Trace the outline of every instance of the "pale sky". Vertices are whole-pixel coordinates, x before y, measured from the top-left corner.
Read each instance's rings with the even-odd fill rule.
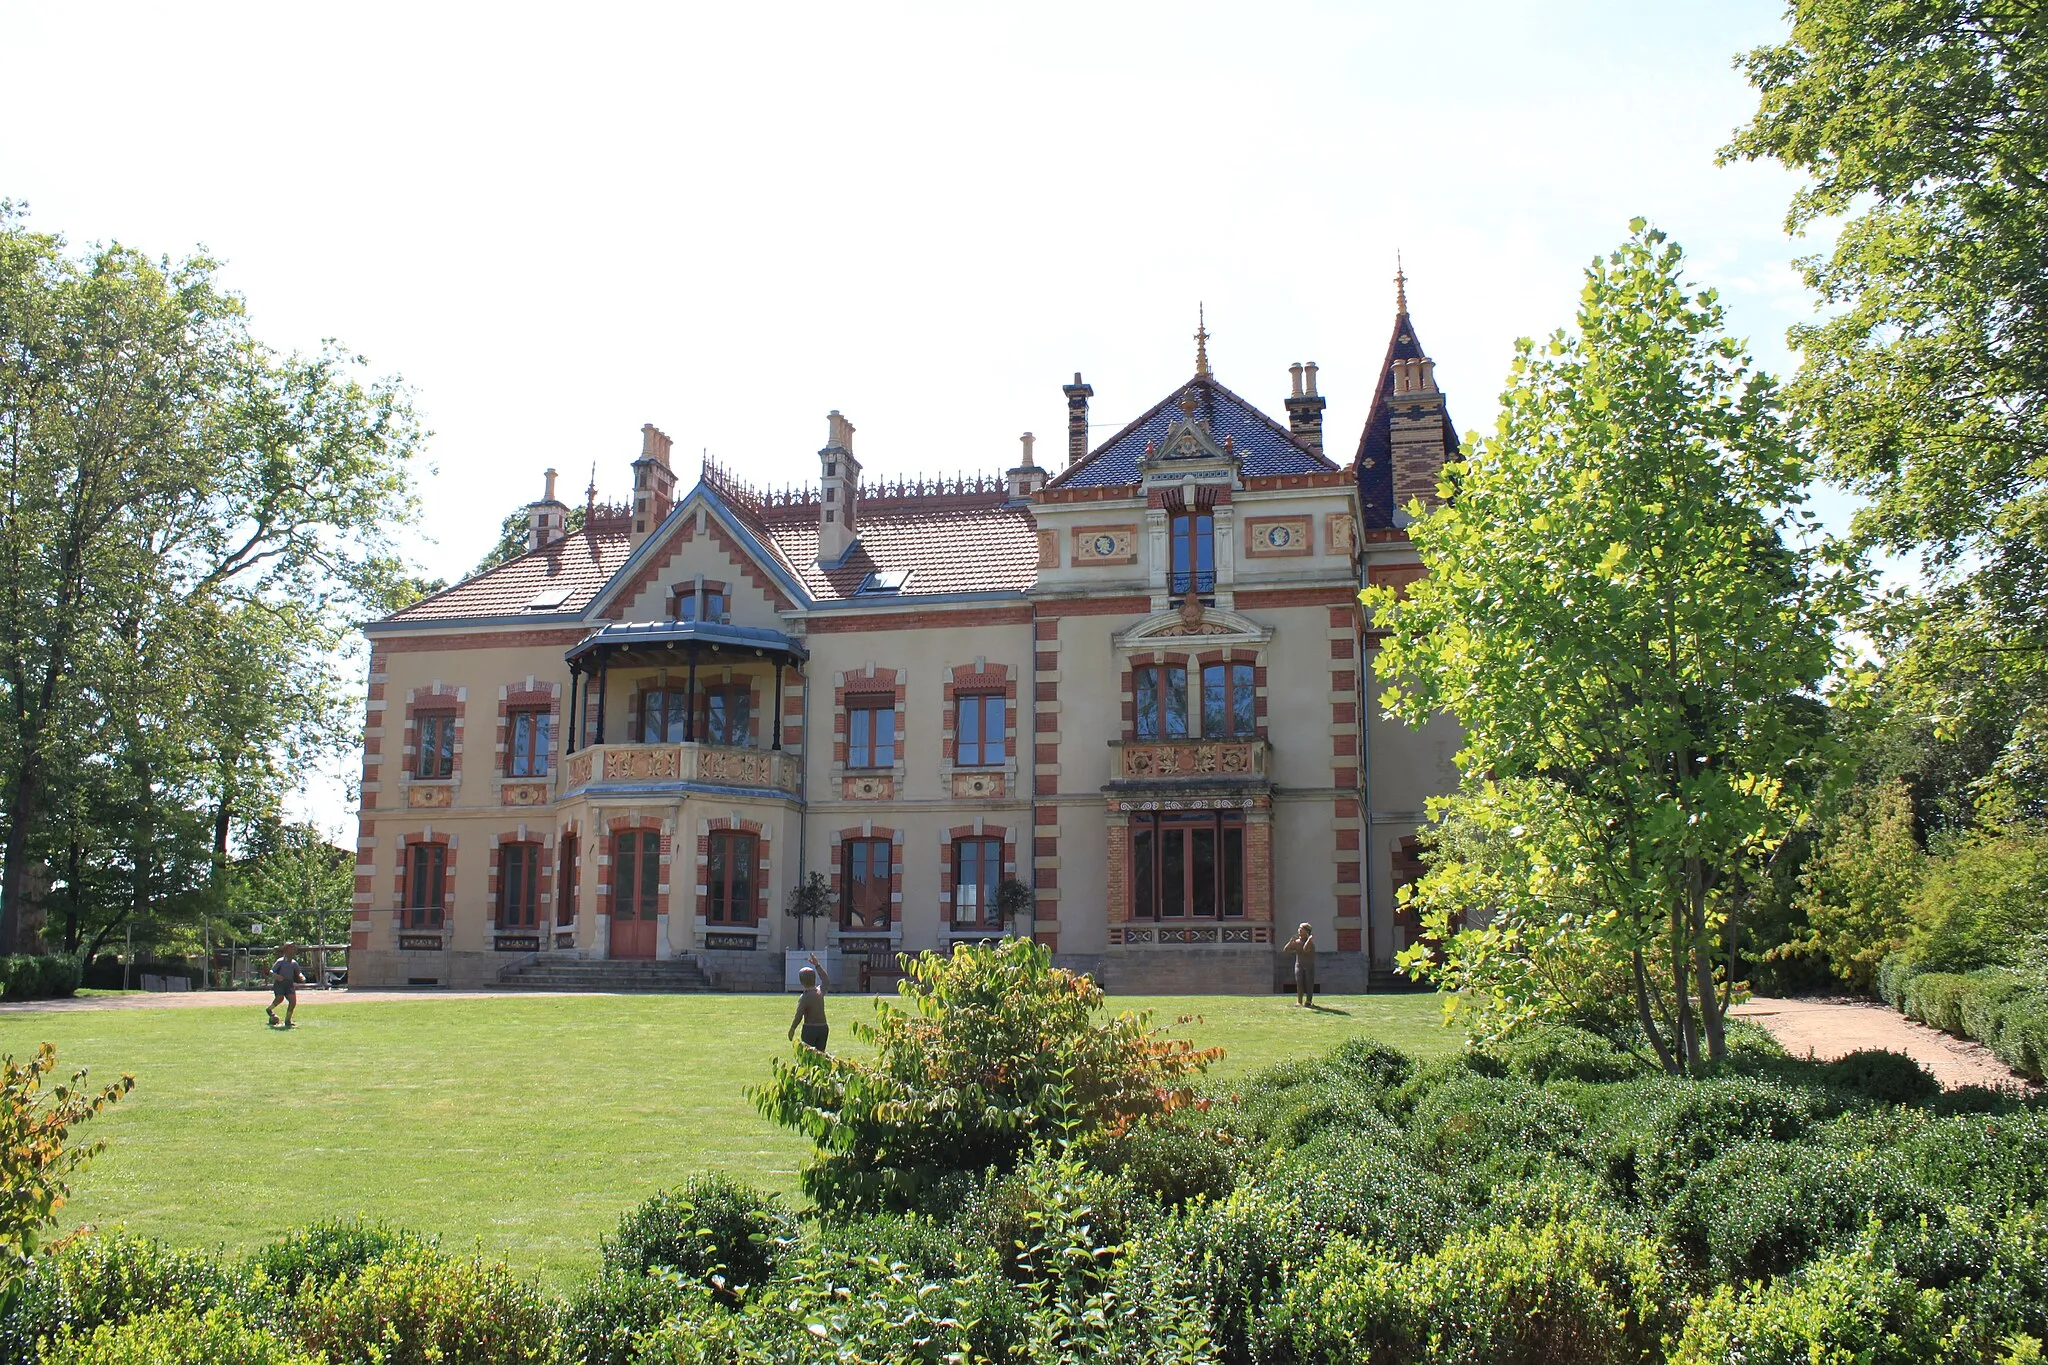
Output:
[[[429,428],[415,553],[431,573],[454,578],[480,558],[506,511],[539,495],[544,467],[623,498],[643,421],[669,432],[686,487],[703,448],[757,484],[814,480],[828,409],[846,413],[869,476],[1009,467],[1027,429],[1055,468],[1064,455],[1064,381],[1085,373],[1099,440],[1189,377],[1197,304],[1206,305],[1216,377],[1283,420],[1290,361],[1319,362],[1331,454],[1349,460],[1390,331],[1395,252],[1405,259],[1412,315],[1461,429],[1488,427],[1515,339],[1570,323],[1586,263],[1643,214],[1678,239],[1768,368],[1789,370],[1784,328],[1811,313],[1780,224],[1795,178],[1774,166],[1715,166],[1714,153],[1755,105],[1731,58],[1784,32],[1780,3],[1521,3],[850,5],[55,4],[0,0],[0,196],[29,202],[33,227],[178,254],[204,243],[249,303],[257,334],[283,350],[334,337],[411,383]],[[354,831],[335,781],[316,782],[303,807],[337,833]]]

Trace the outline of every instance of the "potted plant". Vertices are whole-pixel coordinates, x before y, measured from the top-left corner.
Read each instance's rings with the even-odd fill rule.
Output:
[[[821,920],[832,912],[832,897],[829,880],[821,873],[814,870],[792,887],[785,908],[787,913],[796,923],[796,947],[786,951],[785,984],[788,989],[798,989],[798,973],[812,955],[825,947],[821,942],[816,949],[807,950],[805,946],[805,922]],[[828,975],[836,974],[836,954],[824,953],[820,960],[825,964]]]
[[[1007,877],[998,885],[996,897],[998,927],[1012,931],[1019,921],[1034,908],[1035,895],[1030,886],[1015,877]]]

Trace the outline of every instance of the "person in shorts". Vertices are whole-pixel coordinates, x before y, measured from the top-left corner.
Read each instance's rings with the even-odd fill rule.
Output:
[[[802,1046],[821,1053],[825,1051],[829,1035],[824,996],[829,984],[824,969],[814,953],[808,957],[809,965],[799,969],[799,979],[802,989],[794,1017],[787,1036],[794,1039],[800,1026]]]
[[[1311,925],[1303,922],[1293,938],[1281,950],[1295,955],[1295,982],[1297,990],[1297,1003],[1302,1006],[1313,1006],[1316,989],[1316,949]]]
[[[273,1000],[265,1009],[270,1026],[279,1025],[276,1009],[281,1002],[286,1006],[286,1012],[283,1027],[290,1029],[296,1006],[297,984],[306,979],[295,959],[296,944],[284,944],[270,970],[274,993]]]

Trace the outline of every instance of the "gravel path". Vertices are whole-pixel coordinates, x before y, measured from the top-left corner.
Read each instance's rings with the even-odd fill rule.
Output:
[[[1974,1085],[2008,1088],[2037,1088],[2004,1065],[1982,1044],[1957,1038],[1913,1021],[1881,1003],[1855,999],[1785,999],[1758,997],[1732,1009],[1733,1016],[1752,1019],[1768,1030],[1789,1053],[1828,1061],[1859,1050],[1882,1049],[1905,1053],[1926,1068],[1946,1088]]]

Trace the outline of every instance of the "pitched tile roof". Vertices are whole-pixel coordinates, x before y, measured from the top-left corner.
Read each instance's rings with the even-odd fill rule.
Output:
[[[574,531],[540,550],[529,552],[422,600],[385,619],[393,621],[481,618],[527,614],[542,616],[583,612],[633,549],[629,532],[622,528]]]
[[[768,541],[815,601],[861,600],[881,607],[894,600],[944,594],[1028,590],[1035,584],[1039,557],[1035,523],[1027,506],[993,502],[982,507],[860,507],[857,542],[841,564],[823,568],[816,563],[819,526],[815,516],[771,519],[764,525]],[[908,577],[896,592],[857,594],[870,572],[907,569]]]
[[[1179,420],[1181,395],[1193,391],[1197,400],[1196,413],[1219,443],[1228,437],[1240,458],[1244,476],[1264,476],[1334,470],[1340,466],[1297,442],[1285,427],[1211,377],[1198,376],[1172,392],[1081,461],[1051,480],[1051,486],[1083,487],[1137,483],[1139,464],[1148,444],[1162,443],[1172,422]]]
[[[1426,355],[1405,306],[1397,314],[1373,403],[1362,433],[1356,461],[1363,524],[1366,529],[1385,529],[1393,527],[1394,502],[1391,451],[1391,414],[1389,405],[1395,382],[1393,365],[1396,360],[1421,359]],[[1447,458],[1455,458],[1461,446],[1446,405],[1443,422]]]

